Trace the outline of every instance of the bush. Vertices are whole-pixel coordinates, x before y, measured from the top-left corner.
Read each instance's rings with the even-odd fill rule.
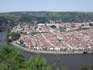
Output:
[[[11,32],[9,32],[8,35],[8,40],[9,42],[19,39],[20,35],[19,33]]]

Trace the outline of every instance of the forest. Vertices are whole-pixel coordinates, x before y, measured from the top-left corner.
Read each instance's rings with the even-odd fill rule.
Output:
[[[35,12],[37,11],[27,12],[21,11],[23,12],[14,12],[0,13],[0,20],[6,20],[11,22],[12,23],[16,23],[16,25],[19,21],[20,22],[33,23],[31,24],[36,23],[45,23],[50,22],[50,20],[57,22],[55,21],[66,22],[70,22],[68,23],[77,22],[92,22],[93,20],[93,12],[53,12],[39,11]]]

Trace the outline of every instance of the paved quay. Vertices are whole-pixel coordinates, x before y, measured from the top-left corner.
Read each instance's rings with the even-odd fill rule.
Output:
[[[58,51],[50,51],[38,50],[32,50],[21,46],[17,44],[15,43],[17,42],[11,42],[11,44],[19,48],[29,52],[40,53],[53,54],[82,54],[84,52],[77,52],[79,51],[74,52],[70,52]]]

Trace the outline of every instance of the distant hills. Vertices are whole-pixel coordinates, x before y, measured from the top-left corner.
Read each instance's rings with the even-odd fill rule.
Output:
[[[16,23],[21,22],[34,23],[36,20],[36,23],[45,23],[50,21],[50,20],[54,21],[67,22],[71,22],[69,23],[74,22],[86,22],[93,21],[93,12],[48,12],[44,11],[34,12],[35,11],[30,12],[26,12],[22,11],[24,12],[14,12],[0,13],[0,19],[3,18],[3,19],[11,21],[15,23],[18,22]]]

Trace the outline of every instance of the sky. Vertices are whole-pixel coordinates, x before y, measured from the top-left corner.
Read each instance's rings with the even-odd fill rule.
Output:
[[[93,12],[93,0],[0,0],[0,12],[7,12],[22,11],[73,11],[88,12]]]

